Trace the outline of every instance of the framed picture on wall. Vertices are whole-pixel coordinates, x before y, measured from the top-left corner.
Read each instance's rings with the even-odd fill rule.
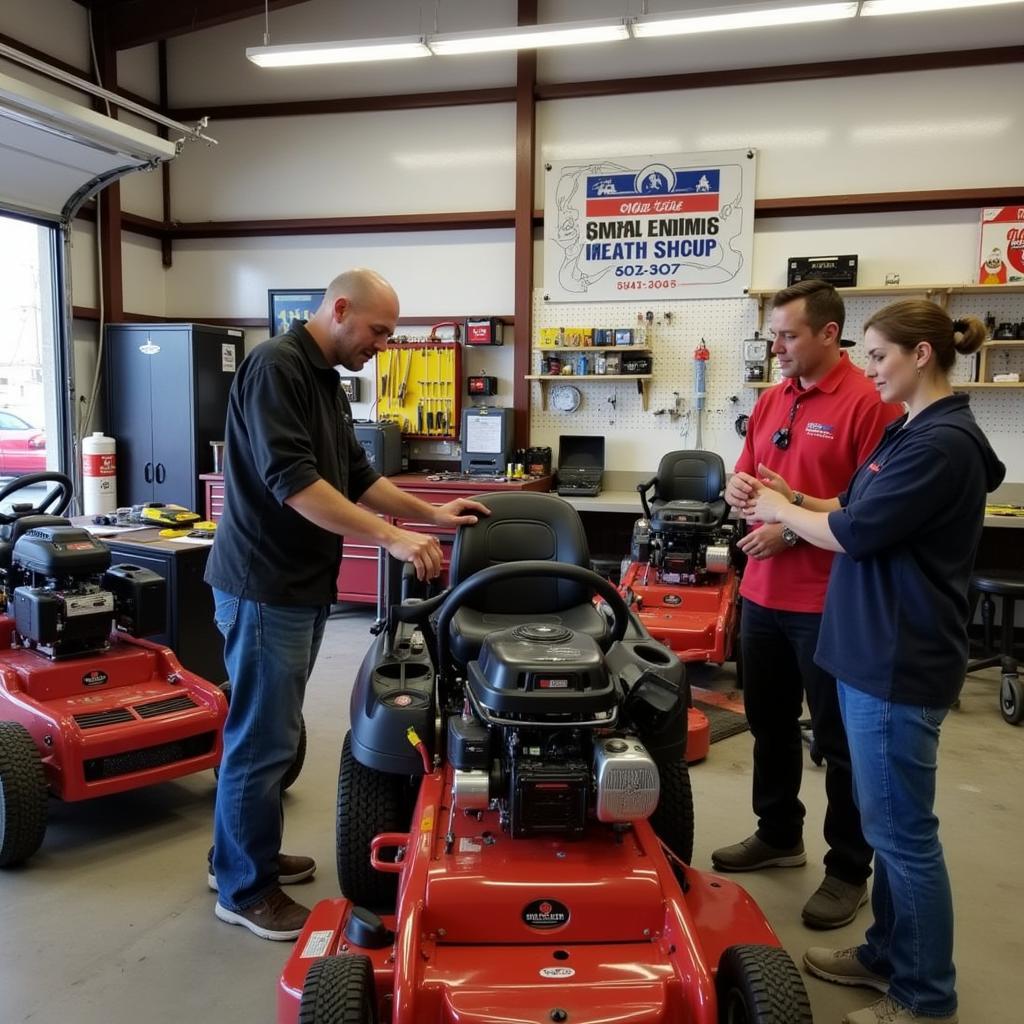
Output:
[[[270,335],[272,336],[285,332],[294,319],[309,320],[318,308],[325,294],[325,289],[268,289],[268,314]]]

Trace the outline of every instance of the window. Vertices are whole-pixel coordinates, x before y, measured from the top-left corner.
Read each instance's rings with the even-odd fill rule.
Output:
[[[56,228],[0,214],[0,486],[22,475],[61,468],[58,403],[65,399],[57,373],[58,330],[54,283]],[[34,500],[37,496],[26,490],[16,496],[16,500]]]

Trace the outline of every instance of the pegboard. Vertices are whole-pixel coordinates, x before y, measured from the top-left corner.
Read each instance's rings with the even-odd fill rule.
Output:
[[[638,327],[638,317],[651,310],[655,317],[645,340],[653,355],[654,367],[646,413],[634,381],[587,381],[565,378],[582,392],[581,405],[571,414],[543,407],[540,389],[551,385],[532,382],[530,444],[549,444],[556,450],[559,434],[589,434],[606,436],[606,467],[610,470],[654,472],[663,453],[697,446],[694,385],[695,373],[694,351],[703,338],[710,350],[701,434],[701,447],[720,453],[730,470],[743,446],[734,426],[737,416],[750,413],[761,391],[745,386],[741,341],[760,329],[758,303],[752,298],[698,300],[645,304],[641,302],[555,303],[545,302],[541,288],[533,296],[533,344],[536,348],[541,327]],[[1024,463],[1017,451],[1024,428],[1024,390],[971,390],[970,403],[977,419],[1008,468],[1007,480],[1024,479]],[[1024,321],[1024,294],[951,295],[948,308],[953,317],[970,313],[984,319],[989,312],[999,323]],[[845,336],[856,340],[858,345],[846,351],[856,364],[863,365],[863,322],[890,300],[887,296],[846,296]],[[959,358],[953,381],[972,380],[974,356]],[[531,351],[531,373],[539,373],[539,352]],[[681,416],[672,417],[677,392]],[[913,297],[908,293],[896,293],[891,299]],[[1024,352],[1014,352],[1012,358],[1024,360]]]

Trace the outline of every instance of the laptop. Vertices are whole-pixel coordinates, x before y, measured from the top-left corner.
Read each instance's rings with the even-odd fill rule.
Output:
[[[598,495],[601,491],[605,457],[605,438],[600,436],[561,435],[559,441],[559,452],[557,493],[561,496],[573,496],[582,497]]]

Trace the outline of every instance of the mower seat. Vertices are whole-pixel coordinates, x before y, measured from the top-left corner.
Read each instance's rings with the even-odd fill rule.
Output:
[[[724,462],[717,453],[700,450],[681,450],[667,453],[661,460],[655,477],[638,487],[643,498],[645,510],[648,514],[668,503],[679,501],[704,503],[708,508],[707,522],[716,527],[725,521],[729,510],[723,496],[726,479]],[[654,487],[654,492],[648,507],[646,491]]]
[[[587,539],[577,510],[556,495],[536,492],[498,492],[481,495],[478,499],[492,511],[489,517],[481,517],[476,525],[459,528],[451,554],[449,578],[452,587],[484,568],[505,562],[525,560],[553,560],[590,568]],[[587,587],[564,579],[523,578],[494,585],[473,597],[454,614],[449,636],[454,657],[463,665],[477,657],[484,639],[492,632],[526,622],[558,623],[602,641],[611,629],[608,620],[593,603]]]
[[[38,514],[21,517],[8,524],[0,526],[0,571],[7,572],[11,571],[14,546],[19,538],[31,530],[42,526],[69,526],[73,524],[65,517],[46,514]]]

